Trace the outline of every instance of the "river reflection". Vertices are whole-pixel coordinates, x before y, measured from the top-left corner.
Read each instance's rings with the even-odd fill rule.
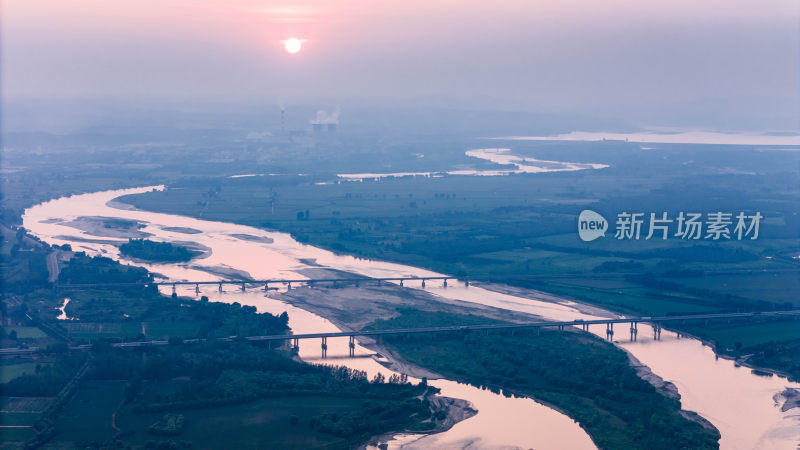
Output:
[[[75,249],[108,256],[130,264],[135,262],[122,258],[114,245],[103,242],[102,229],[93,234],[64,225],[65,221],[84,216],[115,217],[139,221],[147,225],[139,231],[152,233],[155,239],[169,241],[194,241],[210,248],[211,255],[186,265],[134,263],[173,280],[212,280],[220,278],[209,273],[239,270],[261,279],[304,278],[303,271],[325,267],[373,277],[435,276],[440,274],[412,267],[339,255],[297,242],[286,234],[226,223],[199,220],[187,217],[116,208],[108,202],[121,195],[145,192],[151,188],[142,188],[81,195],[43,203],[27,210],[23,218],[24,227],[51,245],[69,243]],[[673,333],[664,331],[660,342],[654,342],[649,326],[640,325],[638,342],[617,341],[617,345],[627,350],[661,377],[677,385],[685,409],[696,411],[715,425],[722,432],[721,447],[728,449],[770,448],[795,450],[800,434],[800,418],[790,412],[781,412],[772,397],[787,387],[800,388],[800,384],[778,377],[759,377],[725,359],[718,359],[710,349],[694,339],[680,339]],[[430,383],[441,388],[442,395],[469,400],[479,412],[476,416],[459,423],[447,432],[429,436],[397,436],[392,446],[447,447],[594,448],[588,436],[572,419],[529,399],[512,399],[446,380],[435,380]],[[538,315],[551,320],[591,319],[605,313],[583,313],[576,305],[536,291],[515,290],[514,295],[495,291],[504,287],[467,287],[452,282],[448,288],[431,282],[424,289],[433,295]],[[288,311],[292,330],[297,333],[338,330],[329,320],[270,297],[258,290],[219,292],[214,287],[202,290],[211,300],[254,305],[261,311],[276,313]],[[301,342],[300,356],[308,361],[341,364],[373,374],[379,371],[391,373],[371,357],[368,349],[358,346],[355,358],[348,358],[347,339],[331,339],[328,344],[329,359],[321,361],[318,341]],[[192,286],[178,292],[182,295],[195,296]],[[590,331],[605,334],[605,328],[597,326]],[[191,229],[201,232],[189,234],[182,230]],[[626,333],[618,331],[618,338]]]

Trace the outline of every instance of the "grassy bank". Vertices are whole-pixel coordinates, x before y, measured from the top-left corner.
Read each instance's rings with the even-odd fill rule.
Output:
[[[437,334],[436,338],[413,335],[384,337],[384,343],[411,362],[472,385],[530,396],[553,405],[578,421],[601,449],[634,449],[717,448],[718,433],[685,418],[681,413],[680,402],[661,395],[650,384],[638,377],[629,364],[627,355],[612,345],[593,336],[576,332],[545,331],[516,330],[513,336],[507,331]],[[486,318],[445,313],[434,313],[403,309],[397,318],[375,322],[370,328],[380,329],[450,325],[489,322]]]

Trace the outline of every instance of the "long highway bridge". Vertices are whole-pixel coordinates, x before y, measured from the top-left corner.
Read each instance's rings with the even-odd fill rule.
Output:
[[[385,277],[381,278],[365,277],[343,277],[339,278],[289,279],[249,280],[248,279],[236,280],[201,281],[165,281],[138,283],[99,283],[57,284],[56,287],[66,289],[122,287],[172,286],[175,293],[177,286],[195,286],[195,290],[198,294],[201,285],[217,285],[221,293],[224,285],[235,285],[240,287],[244,292],[248,285],[254,285],[263,286],[264,290],[274,289],[270,285],[285,285],[291,288],[292,283],[313,286],[319,284],[328,284],[335,287],[341,285],[350,285],[358,287],[362,284],[373,283],[379,286],[386,282],[399,282],[400,286],[409,281],[420,282],[422,287],[426,287],[426,281],[440,280],[446,288],[448,280],[457,281],[457,277],[439,276],[429,276],[425,277]],[[467,287],[470,283],[468,279],[462,280]]]
[[[644,317],[630,317],[586,320],[533,322],[431,327],[377,330],[370,330],[255,336],[243,337],[246,341],[291,343],[293,349],[299,349],[299,340],[321,339],[322,358],[327,358],[327,338],[349,338],[349,351],[351,358],[354,354],[356,337],[373,337],[379,339],[383,336],[388,335],[476,331],[481,330],[510,330],[512,334],[517,329],[529,329],[554,328],[562,331],[567,327],[579,327],[586,333],[591,325],[605,325],[607,339],[613,339],[615,324],[630,324],[631,341],[636,340],[638,333],[638,324],[642,323],[651,324],[655,341],[660,339],[662,324],[669,323],[695,321],[729,320],[739,319],[750,320],[774,318],[800,318],[800,310],[783,311],[732,313]],[[112,346],[121,348],[166,345],[169,341],[161,340],[113,343]],[[0,349],[0,356],[9,355],[29,354],[45,350],[37,347],[23,348]],[[78,351],[92,349],[91,343],[69,347],[70,350]],[[183,343],[195,343],[204,341],[204,339],[186,339]],[[230,341],[240,338],[235,336],[219,339]]]

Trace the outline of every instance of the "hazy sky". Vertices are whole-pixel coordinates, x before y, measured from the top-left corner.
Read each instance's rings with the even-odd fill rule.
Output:
[[[84,98],[157,103],[195,101],[326,102],[330,104],[411,105],[600,114],[630,118],[656,125],[716,123],[751,129],[800,129],[800,30],[800,0],[484,0],[229,1],[141,0],[7,0],[2,3],[2,93],[5,98]],[[292,56],[284,50],[281,41],[291,37],[304,40],[302,51]]]

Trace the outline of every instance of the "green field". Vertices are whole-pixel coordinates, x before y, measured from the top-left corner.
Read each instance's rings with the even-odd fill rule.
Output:
[[[12,413],[38,413],[44,410],[53,399],[49,397],[0,397],[0,411]]]
[[[0,426],[0,441],[7,443],[18,441],[23,442],[28,440],[35,436],[35,432],[32,426],[39,418],[42,411],[52,402],[53,398],[49,397],[3,397],[0,397]]]
[[[184,431],[178,436],[168,438],[147,434],[147,427],[161,418],[163,413],[136,414],[127,411],[118,420],[121,427],[132,434],[126,436],[125,441],[138,446],[144,445],[148,441],[158,441],[168,439],[191,441],[195,448],[330,448],[349,448],[347,440],[329,434],[317,432],[310,424],[308,418],[324,413],[334,413],[343,414],[361,409],[365,401],[357,399],[320,396],[296,397],[263,399],[241,405],[197,410],[174,410],[187,418]],[[303,418],[293,424],[292,418]]]
[[[770,321],[758,323],[735,323],[731,325],[715,324],[706,327],[690,326],[685,327],[692,333],[710,339],[722,350],[732,351],[741,348],[743,352],[760,345],[775,342],[787,342],[798,341],[798,333],[800,333],[800,321],[792,320],[784,321]]]
[[[195,321],[187,322],[105,322],[100,323],[90,322],[71,321],[64,324],[70,338],[77,341],[89,341],[99,338],[124,338],[133,339],[143,335],[147,339],[164,339],[173,336],[195,337],[203,324]]]
[[[791,303],[793,307],[800,309],[800,276],[796,273],[785,272],[781,273],[757,273],[745,275],[729,275],[709,276],[701,278],[677,278],[673,281],[690,286],[714,290],[721,293],[736,295],[747,298],[762,300],[778,304]]]
[[[13,331],[16,331],[18,339],[34,339],[32,340],[47,338],[47,334],[37,327],[27,326],[13,326],[11,327],[5,327],[6,332],[9,333]]]
[[[688,314],[697,314],[719,312],[718,308],[711,305],[698,304],[693,302],[693,298],[682,298],[678,295],[668,297],[659,293],[654,294],[652,290],[640,287],[631,287],[620,289],[611,288],[607,289],[588,287],[584,284],[591,284],[597,280],[581,281],[576,285],[560,280],[542,283],[539,288],[545,291],[601,306],[616,311],[632,314],[649,316],[653,315]]]
[[[48,365],[47,363],[36,362],[30,361],[32,362],[16,362],[9,364],[4,362],[0,367],[0,383],[5,383],[24,374],[32,374],[36,373],[36,368],[38,364],[41,367]]]
[[[9,448],[16,448],[13,446],[15,442],[20,444],[20,448],[24,448],[21,444],[31,439],[37,435],[35,431],[32,427],[25,426],[21,427],[0,427],[0,442],[4,443],[4,449],[7,444]]]
[[[110,439],[116,432],[112,427],[111,416],[117,409],[123,401],[127,381],[101,381],[91,380],[83,383],[74,396],[58,417],[56,424],[56,430],[55,442],[103,442]]]

